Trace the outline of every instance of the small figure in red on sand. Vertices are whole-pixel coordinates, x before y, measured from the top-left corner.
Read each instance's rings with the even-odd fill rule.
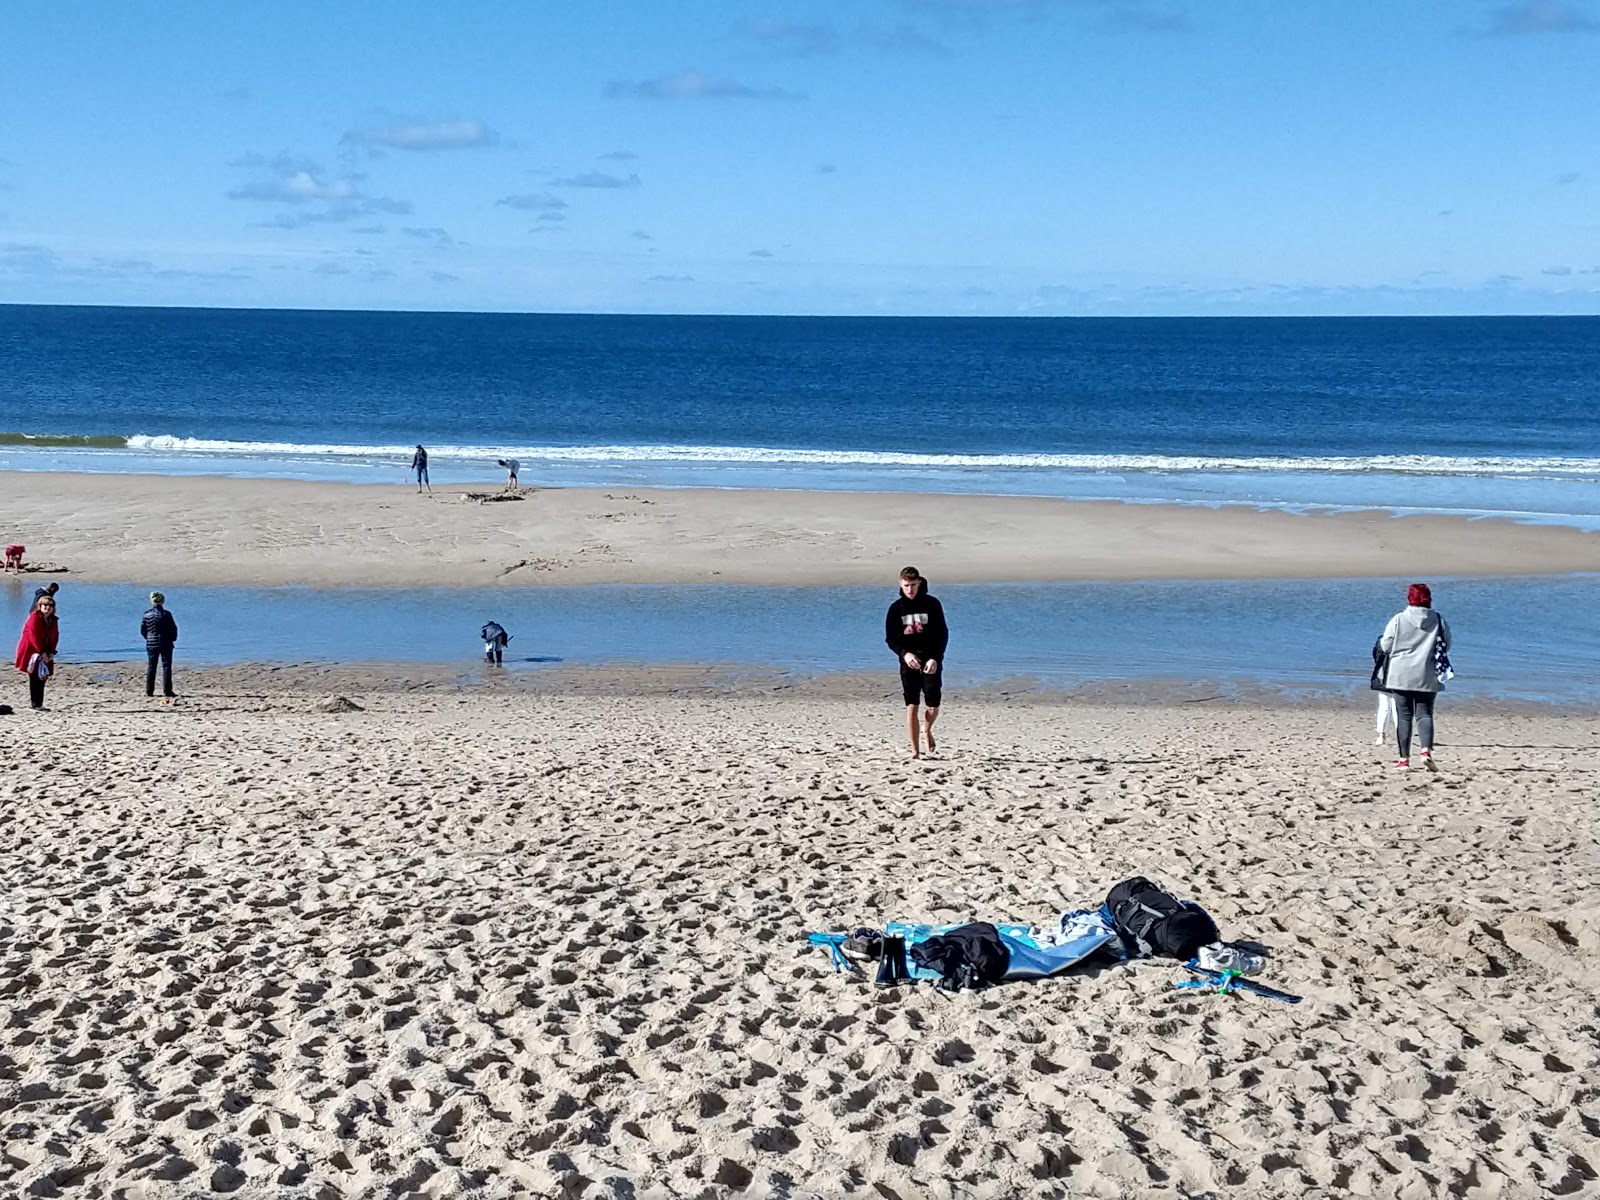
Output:
[[[22,570],[25,551],[25,546],[18,544],[5,546],[5,570]]]

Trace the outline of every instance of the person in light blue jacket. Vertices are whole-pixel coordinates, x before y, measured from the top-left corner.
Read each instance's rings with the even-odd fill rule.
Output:
[[[1433,610],[1431,592],[1427,584],[1413,582],[1408,589],[1407,607],[1389,620],[1377,644],[1384,658],[1382,665],[1382,688],[1396,697],[1396,733],[1399,755],[1397,769],[1409,769],[1413,724],[1421,746],[1420,755],[1428,771],[1438,770],[1433,758],[1434,738],[1434,703],[1449,673],[1447,656],[1451,643],[1450,631],[1441,614]]]

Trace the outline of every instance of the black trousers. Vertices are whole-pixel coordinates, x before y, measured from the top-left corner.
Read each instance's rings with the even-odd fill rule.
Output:
[[[30,703],[32,708],[42,708],[44,704],[44,697],[46,680],[40,678],[32,672],[28,672]]]
[[[146,696],[153,696],[158,660],[162,670],[163,695],[171,698],[174,694],[172,683],[172,659],[173,651],[170,647],[163,650],[147,652]]]
[[[1399,753],[1402,758],[1409,758],[1414,720],[1418,738],[1422,749],[1431,751],[1434,743],[1434,705],[1437,693],[1417,691],[1395,691],[1396,707],[1396,731]]]

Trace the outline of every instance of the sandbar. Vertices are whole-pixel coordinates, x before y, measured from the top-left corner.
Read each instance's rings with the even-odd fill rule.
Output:
[[[1166,579],[1331,578],[1450,575],[1534,575],[1593,570],[1600,561],[1600,537],[1579,530],[1490,519],[1366,512],[1292,514],[1279,511],[973,495],[754,490],[603,488],[524,489],[519,500],[501,501],[499,484],[443,485],[421,496],[410,486],[196,477],[0,472],[0,540],[27,544],[30,558],[57,564],[84,581],[175,585],[452,586],[710,582],[799,586],[879,583],[902,564],[915,564],[937,582]]]

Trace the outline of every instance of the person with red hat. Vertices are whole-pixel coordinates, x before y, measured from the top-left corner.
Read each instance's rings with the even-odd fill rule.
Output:
[[[1399,755],[1395,767],[1409,770],[1413,725],[1421,746],[1420,755],[1427,769],[1434,772],[1434,705],[1437,694],[1444,689],[1446,679],[1452,674],[1447,657],[1452,641],[1449,628],[1441,614],[1433,609],[1430,587],[1423,583],[1412,583],[1407,590],[1407,607],[1389,620],[1377,644],[1382,658],[1375,675],[1384,690],[1394,695],[1396,703],[1396,733]]]

